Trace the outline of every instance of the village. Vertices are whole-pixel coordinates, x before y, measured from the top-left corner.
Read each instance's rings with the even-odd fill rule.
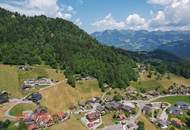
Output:
[[[113,96],[110,92],[111,88],[108,89],[102,97],[93,97],[87,101],[83,100],[76,105],[70,106],[68,112],[61,112],[54,114],[50,114],[45,106],[41,106],[40,102],[43,98],[41,94],[37,92],[29,95],[25,97],[22,101],[27,101],[35,103],[37,107],[34,111],[28,110],[22,112],[22,115],[17,115],[15,118],[18,120],[23,120],[28,126],[28,130],[32,130],[42,128],[47,128],[58,123],[67,123],[66,120],[69,120],[70,115],[75,114],[73,115],[82,114],[81,120],[80,120],[83,125],[90,130],[98,129],[107,130],[134,130],[138,128],[138,118],[142,113],[146,115],[151,122],[161,129],[165,129],[170,126],[174,126],[177,128],[179,128],[186,124],[176,117],[182,115],[190,110],[190,104],[182,101],[176,103],[172,106],[170,103],[158,101],[159,98],[174,96],[178,96],[182,95],[189,96],[190,91],[190,87],[180,87],[178,88],[173,86],[168,88],[163,95],[155,91],[150,91],[144,94],[139,92],[133,88],[127,88],[124,95],[120,95],[116,92]],[[101,126],[103,123],[102,116],[110,113],[114,113],[113,118],[115,125],[112,125],[101,128]],[[4,92],[1,92],[0,97],[1,104],[9,101],[8,97],[8,93]],[[50,84],[48,79],[46,85]],[[33,82],[32,84],[27,84],[32,86]]]
[[[10,115],[10,111],[14,106],[5,112],[6,117],[14,121],[23,121],[27,126],[28,130],[33,130],[45,128],[48,128],[57,124],[63,123],[67,123],[72,115],[78,115],[80,118],[79,122],[85,127],[90,130],[137,130],[139,126],[139,118],[142,114],[146,116],[147,119],[159,129],[166,129],[172,126],[176,128],[181,128],[186,125],[183,119],[183,115],[186,115],[190,113],[190,103],[183,101],[177,101],[172,104],[164,100],[159,99],[165,98],[183,96],[190,97],[190,86],[180,85],[174,83],[167,89],[161,92],[153,90],[142,92],[133,87],[129,87],[122,91],[117,91],[111,88],[108,84],[104,84],[105,90],[102,96],[96,96],[92,97],[87,100],[81,100],[77,103],[69,106],[67,111],[62,111],[55,113],[50,112],[47,107],[42,105],[41,102],[43,100],[43,96],[39,91],[53,87],[60,82],[55,81],[50,78],[46,77],[38,77],[24,80],[21,86],[21,90],[24,92],[30,92],[26,96],[20,99],[14,99],[10,97],[8,92],[4,91],[0,92],[0,104],[5,104],[8,102],[14,102],[15,105],[22,104],[35,104],[35,110],[25,110],[20,114]],[[105,126],[103,126],[104,122],[103,117],[107,115],[112,115],[112,119],[111,119],[113,123]],[[80,75],[76,75],[78,82],[82,81],[95,80],[95,78],[89,76],[83,77]],[[21,66],[17,68],[21,71],[28,71],[29,68],[25,66]],[[37,88],[37,92],[31,92],[31,89],[33,88]],[[63,80],[67,82],[67,79]]]

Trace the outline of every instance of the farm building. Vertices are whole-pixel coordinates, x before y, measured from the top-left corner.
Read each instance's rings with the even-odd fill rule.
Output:
[[[1,92],[0,93],[0,104],[1,104],[5,103],[9,101],[9,96],[7,92],[3,91]]]

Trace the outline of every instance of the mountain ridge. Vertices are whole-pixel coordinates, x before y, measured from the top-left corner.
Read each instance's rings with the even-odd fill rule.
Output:
[[[164,49],[163,48],[162,46],[169,48],[169,46],[167,47],[167,44],[176,43],[178,42],[180,44],[181,41],[190,41],[190,31],[151,31],[141,30],[137,31],[131,30],[105,30],[107,31],[99,32],[95,32],[91,34],[94,38],[95,38],[100,42],[105,45],[112,46],[119,48],[125,49],[131,51],[152,51],[158,49],[162,49],[167,51],[167,49]],[[168,51],[171,53],[176,54],[174,51]],[[182,55],[178,55],[176,56],[180,56]]]

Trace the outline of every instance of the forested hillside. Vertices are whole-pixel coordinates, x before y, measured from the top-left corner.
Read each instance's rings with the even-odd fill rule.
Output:
[[[133,68],[136,66],[134,61],[128,58],[127,54],[122,54],[114,49],[110,47],[106,47],[100,44],[85,32],[80,29],[72,23],[59,18],[53,19],[45,16],[41,16],[31,17],[21,16],[17,13],[13,13],[0,8],[0,61],[5,64],[31,64],[29,65],[38,64],[45,64],[49,65],[54,68],[64,69],[66,77],[70,80],[67,81],[73,86],[75,86],[75,79],[74,74],[89,75],[94,77],[98,79],[100,87],[102,87],[103,83],[107,83],[115,87],[127,87],[130,80],[137,80],[137,75]]]
[[[139,63],[142,63],[147,65],[151,65],[153,68],[154,69],[161,74],[167,73],[168,72],[173,73],[177,75],[182,76],[186,78],[190,78],[190,62],[187,60],[182,59],[176,56],[175,55],[162,50],[154,50],[156,51],[146,52],[129,52],[127,53],[129,57],[133,59],[135,61]],[[126,53],[127,52],[119,49],[119,53],[120,52]]]

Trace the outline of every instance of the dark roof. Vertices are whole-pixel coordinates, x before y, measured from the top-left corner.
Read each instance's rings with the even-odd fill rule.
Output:
[[[5,103],[9,101],[9,97],[7,92],[0,92],[0,104]]]
[[[168,109],[171,111],[180,111],[181,109],[177,107],[173,106]]]
[[[180,108],[173,106],[169,108],[169,110],[172,114],[177,115],[181,113],[182,111]]]
[[[182,106],[189,106],[189,104],[185,102],[180,101],[175,103],[177,104],[175,105]]]
[[[26,98],[29,100],[33,100],[31,101],[37,102],[41,100],[42,99],[42,95],[41,94],[37,92],[38,93],[33,93]]]
[[[113,101],[111,102],[107,102],[105,105],[106,108],[111,109],[117,109],[121,108],[121,104],[117,102]]]

